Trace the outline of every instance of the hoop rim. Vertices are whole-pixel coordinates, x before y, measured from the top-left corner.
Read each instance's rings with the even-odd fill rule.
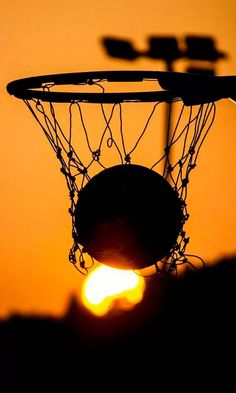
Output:
[[[17,98],[28,100],[33,99],[49,102],[56,102],[67,103],[75,101],[93,103],[101,103],[142,102],[170,102],[178,100],[182,100],[187,105],[194,105],[212,102],[224,98],[230,98],[236,102],[236,76],[217,76],[180,72],[154,71],[141,71],[133,70],[125,71],[119,70],[117,71],[97,71],[55,74],[36,76],[14,80],[7,85],[7,92]],[[159,91],[125,92],[118,92],[112,93],[102,92],[98,93],[76,92],[61,92],[49,91],[48,87],[55,85],[82,85],[86,84],[91,85],[105,80],[108,82],[142,82],[150,80],[158,82],[160,86],[163,90]],[[40,88],[44,90],[34,90]]]

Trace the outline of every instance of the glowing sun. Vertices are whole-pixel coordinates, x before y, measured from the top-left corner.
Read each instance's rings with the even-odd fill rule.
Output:
[[[102,265],[93,270],[87,277],[82,288],[82,300],[84,305],[94,314],[98,316],[102,316],[115,307],[117,309],[129,309],[133,307],[142,300],[145,287],[145,282],[143,277],[137,275],[134,271],[128,270],[121,270]]]

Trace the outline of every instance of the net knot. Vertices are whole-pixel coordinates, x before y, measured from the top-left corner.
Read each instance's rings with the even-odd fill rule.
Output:
[[[164,149],[164,151],[167,155],[170,151],[171,146],[167,145]]]
[[[89,78],[88,80],[87,78],[87,84],[89,85],[93,85],[94,83],[93,79]]]
[[[178,251],[180,249],[180,245],[177,243],[176,243],[173,248],[174,251]]]
[[[71,208],[68,209],[69,214],[73,217],[75,216],[75,213],[73,209]]]
[[[192,157],[195,153],[195,150],[192,146],[189,150],[190,157],[191,155]]]
[[[172,165],[168,165],[167,170],[168,173],[171,173],[174,169]]]
[[[84,168],[79,170],[79,171],[82,175],[86,175],[88,172],[87,168],[85,166]]]
[[[189,216],[188,212],[187,214],[185,214],[183,218],[183,222],[187,221],[189,217]]]
[[[70,190],[69,195],[71,200],[72,199],[73,199],[75,195],[75,191],[74,190]]]
[[[170,272],[170,273],[176,270],[176,266],[177,260],[178,259],[174,258],[173,259],[170,265],[169,264],[168,272]]]
[[[73,150],[70,150],[67,154],[68,158],[71,159],[73,155]]]
[[[130,154],[127,154],[125,157],[125,162],[129,164],[131,163],[131,158]]]
[[[187,177],[183,179],[182,182],[182,186],[185,187],[186,187],[189,182],[189,181],[188,177]]]
[[[74,183],[76,180],[75,176],[74,176],[69,172],[68,171],[67,175],[70,180]]]
[[[60,170],[63,175],[67,176],[68,174],[68,173],[64,167],[60,167],[62,168]]]
[[[92,151],[92,156],[95,161],[99,161],[101,153],[100,149],[97,150],[93,152]]]

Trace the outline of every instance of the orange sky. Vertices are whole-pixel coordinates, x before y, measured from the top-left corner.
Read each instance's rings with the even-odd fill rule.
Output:
[[[235,29],[236,5],[234,0],[177,1],[139,0],[99,0],[84,1],[74,0],[43,0],[36,2],[29,0],[13,1],[2,4],[0,18],[1,31],[0,44],[1,56],[0,115],[1,151],[1,182],[2,186],[0,210],[1,218],[0,310],[0,316],[4,316],[13,311],[50,313],[59,314],[63,312],[68,295],[79,290],[83,279],[68,262],[68,251],[71,245],[71,221],[67,211],[69,204],[65,182],[58,169],[58,164],[51,149],[33,118],[21,102],[7,94],[5,87],[9,81],[23,77],[52,73],[117,69],[133,69],[164,70],[162,62],[141,59],[131,63],[106,57],[99,40],[104,36],[110,35],[132,39],[139,50],[145,49],[147,35],[172,34],[180,39],[187,34],[214,35],[219,48],[229,54],[229,59],[220,61],[217,67],[218,75],[236,75]],[[232,102],[223,100],[217,103],[217,114],[215,123],[200,155],[198,168],[191,177],[188,202],[190,215],[188,230],[191,240],[188,251],[195,253],[210,261],[235,252],[235,224],[236,220],[234,175],[236,162],[235,151],[236,134],[235,119],[236,107]],[[186,64],[179,62],[175,67],[179,72]]]

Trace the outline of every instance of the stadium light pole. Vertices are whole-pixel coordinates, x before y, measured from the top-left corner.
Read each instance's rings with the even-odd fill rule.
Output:
[[[227,57],[225,53],[220,51],[216,48],[214,38],[210,36],[205,36],[187,35],[185,38],[185,44],[183,49],[180,49],[176,38],[172,36],[152,36],[148,37],[148,49],[143,52],[136,50],[131,41],[126,39],[119,39],[111,37],[105,37],[102,39],[102,43],[105,48],[106,52],[109,56],[129,61],[134,61],[140,57],[146,57],[151,59],[164,61],[165,66],[165,71],[170,72],[174,72],[174,62],[180,59],[185,59],[193,61],[208,62],[208,68],[199,66],[198,67],[194,66],[188,68],[187,72],[203,73],[214,75],[214,64],[219,60]],[[164,145],[166,149],[166,159],[164,165],[164,174],[170,159],[170,153],[169,146],[171,138],[172,102],[166,104],[165,125],[165,136]],[[169,175],[167,170],[166,177],[170,176]]]

